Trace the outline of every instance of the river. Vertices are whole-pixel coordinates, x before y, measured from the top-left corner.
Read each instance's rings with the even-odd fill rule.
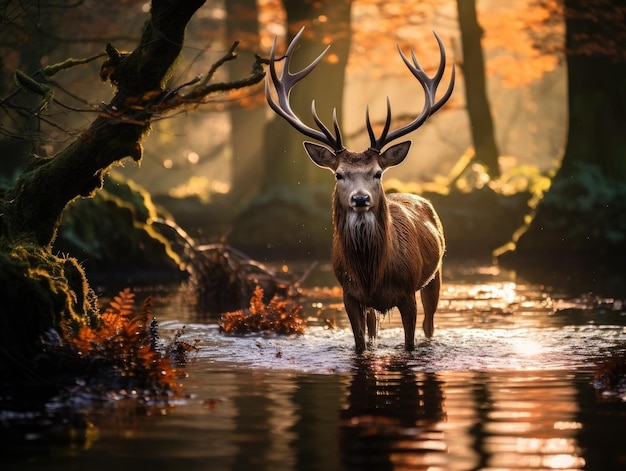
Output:
[[[322,266],[303,294],[308,326],[304,335],[287,337],[256,334],[233,336],[220,333],[216,320],[202,319],[186,304],[185,296],[154,294],[161,335],[167,339],[184,326],[184,338],[198,347],[186,366],[183,394],[169,405],[139,404],[131,398],[69,412],[65,426],[44,436],[24,432],[25,441],[7,453],[1,469],[260,470],[626,470],[626,394],[598,390],[594,377],[599,365],[609,357],[623,356],[626,345],[626,311],[621,300],[580,293],[569,293],[522,282],[512,273],[488,265],[452,267],[446,271],[433,339],[427,340],[419,330],[415,352],[405,353],[399,312],[393,312],[381,319],[380,336],[362,356],[354,354],[352,332],[332,282],[329,268]]]

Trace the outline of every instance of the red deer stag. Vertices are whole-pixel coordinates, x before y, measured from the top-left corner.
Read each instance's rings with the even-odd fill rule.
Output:
[[[357,353],[366,349],[365,334],[366,326],[370,338],[375,337],[378,322],[376,311],[384,313],[394,307],[399,309],[404,330],[406,350],[413,350],[417,314],[416,291],[420,290],[424,314],[423,329],[426,337],[432,337],[434,329],[434,317],[440,293],[442,260],[445,248],[442,225],[430,202],[414,194],[384,194],[381,176],[387,168],[400,164],[408,153],[411,142],[407,141],[382,149],[389,143],[417,129],[450,98],[454,86],[455,70],[453,65],[450,84],[444,96],[435,102],[436,91],[445,71],[445,48],[435,32],[440,51],[440,64],[434,77],[429,77],[421,67],[411,50],[412,63],[398,46],[399,53],[408,68],[424,89],[425,103],[421,113],[411,122],[389,133],[391,114],[389,99],[387,99],[387,117],[381,135],[376,138],[366,108],[366,124],[371,143],[370,147],[361,153],[351,152],[344,147],[335,112],[333,116],[334,134],[325,126],[317,115],[314,100],[312,104],[312,116],[319,130],[307,126],[294,114],[289,102],[290,89],[314,69],[328,51],[328,47],[307,67],[296,73],[289,72],[289,64],[304,27],[293,39],[287,48],[281,76],[276,73],[275,58],[276,40],[271,51],[265,93],[269,106],[303,135],[322,143],[328,147],[305,141],[304,148],[313,162],[334,172],[336,182],[332,199],[333,238],[332,249],[332,262],[335,274],[343,289],[344,304],[352,327]],[[271,83],[276,90],[278,104],[271,96]]]

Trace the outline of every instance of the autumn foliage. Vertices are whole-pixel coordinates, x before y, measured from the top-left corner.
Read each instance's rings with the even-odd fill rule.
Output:
[[[249,308],[223,314],[220,321],[220,328],[221,332],[239,334],[253,332],[272,332],[285,335],[304,333],[305,321],[301,316],[302,306],[289,299],[282,299],[274,296],[268,305],[263,302],[263,289],[257,286],[251,299]]]
[[[77,327],[65,322],[62,327],[62,335],[64,342],[80,356],[84,362],[98,364],[123,379],[121,386],[151,389],[159,391],[175,392],[178,387],[177,380],[182,372],[172,366],[172,356],[178,359],[177,355],[182,351],[189,351],[195,347],[179,341],[177,335],[170,345],[159,349],[158,342],[157,324],[152,315],[152,302],[150,297],[146,299],[140,309],[135,309],[135,295],[127,288],[119,293],[101,315],[100,323],[94,327],[84,324]]]

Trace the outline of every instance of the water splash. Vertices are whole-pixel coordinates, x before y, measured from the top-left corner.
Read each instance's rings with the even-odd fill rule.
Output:
[[[418,340],[415,352],[404,352],[403,347],[403,333],[401,328],[395,327],[381,330],[380,335],[363,355],[372,361],[392,357],[401,360],[414,370],[426,372],[448,371],[523,370],[550,370],[584,368],[590,366],[609,351],[626,343],[626,328],[619,326],[593,326],[589,325],[542,328],[449,328],[437,329],[435,338]],[[316,326],[308,328],[305,335],[288,337],[254,334],[239,336],[221,334],[216,324],[187,324],[185,336],[198,342],[198,358],[211,363],[218,362],[240,367],[273,369],[322,374],[349,372],[353,368],[355,357],[352,334],[349,328],[327,329]],[[165,335],[182,327],[179,322],[167,322],[160,326]]]

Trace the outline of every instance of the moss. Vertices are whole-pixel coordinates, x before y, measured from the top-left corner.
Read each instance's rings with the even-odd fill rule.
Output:
[[[16,368],[27,371],[34,366],[35,355],[40,351],[40,340],[53,329],[58,329],[62,321],[94,323],[98,317],[98,309],[95,303],[95,296],[87,283],[84,272],[75,259],[54,256],[48,251],[38,246],[25,242],[10,244],[3,239],[0,243],[0,295],[2,302],[0,313],[0,369],[9,370]]]
[[[178,257],[173,250],[169,241],[154,229],[151,222],[155,218],[162,217],[147,192],[133,183],[114,178],[107,178],[103,189],[92,198],[77,201],[66,209],[53,250],[72,254],[81,258],[90,275],[135,277],[144,272],[157,272],[161,274],[175,276],[180,274]]]
[[[564,258],[571,257],[592,259],[599,257],[615,261],[620,258],[619,254],[626,253],[626,220],[623,216],[626,212],[626,183],[612,180],[606,177],[596,165],[578,162],[568,174],[555,178],[552,186],[539,205],[533,219],[514,241],[515,251],[523,258]]]

